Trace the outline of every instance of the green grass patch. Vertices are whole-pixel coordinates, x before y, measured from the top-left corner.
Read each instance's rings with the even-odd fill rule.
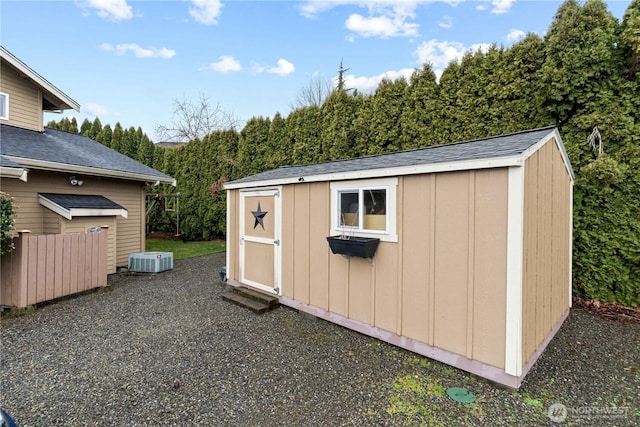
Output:
[[[174,260],[178,260],[205,255],[222,252],[226,250],[225,242],[221,241],[185,242],[173,240],[147,239],[145,250],[149,252],[173,252]]]

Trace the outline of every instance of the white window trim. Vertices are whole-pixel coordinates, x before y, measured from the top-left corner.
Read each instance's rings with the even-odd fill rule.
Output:
[[[391,242],[398,242],[397,227],[397,193],[398,177],[391,178],[371,179],[362,180],[331,182],[330,186],[331,192],[331,226],[330,235],[339,235],[345,233],[356,236],[363,237],[371,237],[378,238],[382,241]],[[367,231],[353,230],[346,228],[340,226],[339,216],[339,199],[338,195],[340,191],[349,190],[360,190],[364,189],[387,189],[387,231]]]
[[[0,92],[0,95],[4,96],[4,109],[5,115],[0,115],[0,119],[7,120],[9,120],[9,95],[8,93]]]

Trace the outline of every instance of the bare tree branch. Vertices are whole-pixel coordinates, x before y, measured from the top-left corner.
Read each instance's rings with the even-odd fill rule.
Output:
[[[297,94],[295,99],[290,104],[290,108],[293,110],[304,107],[314,105],[321,106],[326,99],[331,93],[333,89],[333,84],[331,80],[327,80],[316,74],[311,79],[308,83],[302,86]]]
[[[170,124],[166,125],[162,124],[157,124],[154,129],[157,136],[164,141],[177,142],[188,142],[197,138],[202,139],[211,133],[217,130],[237,129],[239,121],[233,114],[223,110],[219,103],[212,105],[204,94],[200,94],[199,98],[195,101],[185,98],[173,100],[173,116]]]

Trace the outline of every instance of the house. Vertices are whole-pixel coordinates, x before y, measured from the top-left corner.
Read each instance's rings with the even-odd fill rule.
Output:
[[[118,266],[127,266],[129,253],[145,251],[145,185],[149,183],[166,183],[176,185],[173,178],[140,163],[84,136],[43,127],[43,112],[79,111],[80,105],[4,48],[0,46],[0,189],[13,198],[16,210],[15,230],[29,230],[31,236],[85,232],[103,226],[108,229],[108,241],[106,273],[114,273]]]
[[[276,295],[283,304],[503,384],[516,389],[568,315],[571,304],[572,202],[573,172],[557,128],[549,127],[477,140],[320,164],[284,167],[225,183],[227,198],[227,285],[247,287]],[[376,252],[360,252],[363,244]],[[331,242],[348,248],[330,247]]]

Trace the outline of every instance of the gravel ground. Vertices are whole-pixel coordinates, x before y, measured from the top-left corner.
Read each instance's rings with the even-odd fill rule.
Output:
[[[260,316],[220,299],[226,287],[220,283],[217,272],[224,263],[224,253],[178,261],[173,270],[158,274],[120,274],[109,277],[110,287],[45,305],[26,316],[2,319],[0,404],[22,426],[351,426],[564,425],[625,426],[640,425],[640,324],[615,322],[575,309],[517,392],[507,389],[452,368],[283,306]],[[451,386],[466,387],[478,397],[474,404],[461,404],[451,401],[444,391]],[[550,404],[562,403],[569,412],[563,424],[554,423],[547,414]]]

